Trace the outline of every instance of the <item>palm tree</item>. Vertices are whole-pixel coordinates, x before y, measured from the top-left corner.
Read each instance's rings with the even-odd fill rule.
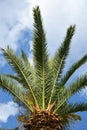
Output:
[[[14,71],[16,75],[5,74],[1,74],[0,77],[0,84],[1,88],[7,91],[15,97],[16,97],[18,101],[22,102],[22,103],[26,108],[26,110],[29,110],[29,115],[26,116],[30,116],[23,126],[29,130],[63,130],[69,128],[70,124],[75,121],[77,120],[81,120],[81,116],[76,113],[78,112],[87,110],[87,103],[82,102],[78,103],[73,103],[68,101],[72,96],[80,91],[87,86],[87,76],[86,74],[81,76],[75,80],[69,85],[67,83],[70,78],[78,68],[82,66],[87,60],[87,54],[85,55],[79,60],[70,67],[67,72],[63,75],[63,70],[65,66],[67,56],[68,56],[72,38],[74,34],[75,30],[75,25],[71,26],[67,29],[67,32],[63,42],[62,42],[60,47],[58,49],[53,57],[51,58],[48,57],[47,46],[47,44],[41,16],[40,10],[38,6],[33,9],[34,23],[34,27],[33,48],[33,65],[31,65],[26,55],[22,49],[21,54],[21,56],[16,55],[15,53],[9,46],[5,49],[1,49],[4,56]],[[17,119],[21,120],[22,116],[21,116]],[[25,115],[25,119],[27,119],[26,117]]]

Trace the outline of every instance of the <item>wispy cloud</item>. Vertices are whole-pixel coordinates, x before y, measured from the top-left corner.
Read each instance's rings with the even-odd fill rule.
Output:
[[[2,122],[6,123],[7,122],[9,117],[11,116],[15,116],[18,112],[17,104],[11,101],[5,104],[3,103],[0,103],[0,122]]]
[[[23,42],[22,40],[24,40],[29,39],[29,35],[26,35],[26,37],[27,38],[21,36],[22,33],[23,35],[23,30],[25,34],[26,34],[26,30],[28,30],[27,33],[30,30],[28,21],[29,21],[28,11],[29,5],[27,5],[27,1],[22,0],[18,0],[12,1],[13,0],[8,0],[6,1],[0,1],[0,48],[6,48],[7,45],[11,45],[9,46],[11,47],[16,51],[21,46]],[[2,59],[0,63],[1,66],[4,66],[6,62],[5,61],[0,54],[0,59]],[[21,44],[18,42],[22,42]]]
[[[23,17],[22,15],[24,11],[25,10],[26,10],[27,7],[27,3],[26,0],[25,1],[23,0],[16,0],[14,1],[8,0],[6,1],[0,1],[0,47],[1,47],[5,48],[8,44],[15,50],[16,50],[18,46],[17,45],[16,41],[18,37],[18,35],[22,29],[26,27],[28,25],[24,22],[23,24],[22,22]],[[26,15],[26,11],[25,12],[25,16]]]

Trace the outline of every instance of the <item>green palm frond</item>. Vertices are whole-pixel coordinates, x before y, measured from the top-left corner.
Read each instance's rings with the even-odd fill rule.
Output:
[[[68,87],[64,88],[63,89],[62,93],[58,93],[58,97],[57,95],[58,99],[58,102],[57,107],[54,111],[54,113],[66,102],[69,98],[75,94],[80,91],[87,86],[87,75],[83,75],[85,76],[82,76],[79,78]]]
[[[87,62],[87,54],[83,56],[80,60],[73,64],[70,68],[66,73],[65,75],[61,80],[59,85],[62,86],[65,84],[66,84],[66,83],[75,71],[80,67],[86,62]]]
[[[81,103],[68,103],[62,104],[64,105],[60,107],[57,112],[58,112],[59,115],[64,116],[68,115],[68,114],[80,112],[87,111],[87,103],[83,102],[79,102]]]
[[[21,81],[19,77],[9,74],[3,74],[3,76],[13,79],[20,83],[21,83]]]
[[[0,75],[0,88],[4,89],[3,90],[8,92],[14,96],[18,98],[18,100],[20,100],[25,106],[27,108],[32,111],[33,111],[32,106],[26,101],[25,96],[25,89],[21,86],[22,87],[18,86],[18,84],[17,83],[2,75]]]
[[[79,107],[81,105],[77,103],[75,103],[76,106],[78,106],[76,107],[76,110],[74,106],[74,109],[73,109],[73,106],[74,104],[72,103],[72,104],[66,103],[61,106],[61,107],[58,109],[57,113],[58,113],[58,115],[60,115],[63,121],[63,125],[64,125],[64,127],[66,127],[67,130],[67,127],[70,127],[70,124],[75,122],[75,121],[80,121],[81,120],[81,116],[77,114],[76,112],[78,112],[77,107]],[[80,110],[84,109],[84,106],[83,105],[81,109],[79,109]],[[81,103],[81,104],[84,104],[84,103]],[[73,110],[73,111],[72,110]],[[83,111],[84,111],[84,110]],[[69,129],[70,129],[70,128]]]
[[[71,114],[67,114],[61,118],[63,118],[63,127],[64,125],[63,129],[65,130],[69,129],[67,130],[70,130],[70,125],[76,122],[77,121],[78,121],[82,120],[80,115],[72,113]]]
[[[13,69],[13,71],[14,69],[17,74],[19,78],[20,77],[21,82],[23,86],[24,87],[28,89],[29,89],[30,92],[35,101],[36,104],[38,105],[34,92],[32,87],[32,83],[30,79],[31,72],[27,69],[27,65],[26,67],[25,65],[21,59],[16,55],[12,49],[8,47],[6,50],[2,49],[2,51],[4,55],[4,56],[10,65]]]
[[[78,92],[80,91],[87,86],[87,75],[84,75],[82,76],[76,80],[67,88],[65,89],[67,90],[65,90],[67,94],[68,92],[72,94],[69,95],[72,96]]]
[[[71,113],[64,116],[63,116],[63,118],[66,118],[67,120],[69,120],[69,122],[73,121],[73,120],[81,120],[81,116],[73,113]],[[71,121],[70,121],[71,120]]]
[[[68,111],[66,111],[66,115],[68,113],[73,113],[80,112],[87,111],[87,103],[83,103],[85,102],[81,103],[71,103],[73,104],[70,103],[68,107]]]
[[[21,57],[25,63],[29,64],[30,65],[29,61],[24,51],[21,49]]]
[[[66,127],[68,123],[68,125],[75,122],[76,121],[77,121],[81,120],[81,116],[74,113],[80,112],[87,111],[87,103],[83,103],[85,102],[81,103],[71,103],[66,105],[68,106],[65,106],[61,107],[60,111],[62,112],[58,115],[61,115],[62,119],[63,117],[63,122]],[[61,109],[62,109],[62,110],[61,111]],[[58,112],[59,114],[59,111]]]
[[[35,71],[35,75],[36,79],[35,77],[37,88],[38,89],[39,87],[39,90],[38,90],[40,94],[38,95],[41,97],[42,107],[43,111],[45,108],[45,98],[46,94],[45,93],[46,83],[48,67],[48,58],[47,49],[47,45],[46,41],[45,34],[42,23],[42,20],[40,12],[39,7],[35,7],[37,8],[34,8],[33,12],[34,20],[34,33],[33,48],[34,64]]]
[[[27,73],[29,70],[29,75],[32,75],[34,70],[33,69],[33,65],[32,67],[29,61],[27,56],[23,50],[21,50],[21,57],[22,61],[25,66],[27,70]]]
[[[73,34],[74,36],[75,26],[70,26],[67,31],[66,37],[65,38],[59,49],[57,51],[54,57],[53,62],[52,68],[53,72],[52,70],[53,74],[53,86],[51,92],[51,96],[50,97],[48,107],[50,105],[54,91],[56,83],[58,82],[58,78],[59,79],[61,74],[64,67],[66,58],[69,52],[70,45]]]

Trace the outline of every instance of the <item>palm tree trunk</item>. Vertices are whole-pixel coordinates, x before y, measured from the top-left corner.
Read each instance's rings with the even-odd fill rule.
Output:
[[[43,112],[39,112],[35,114],[31,117],[30,118],[26,123],[24,126],[25,129],[28,130],[63,130],[62,127],[62,120],[58,115],[54,114],[53,114],[49,112],[41,111]]]

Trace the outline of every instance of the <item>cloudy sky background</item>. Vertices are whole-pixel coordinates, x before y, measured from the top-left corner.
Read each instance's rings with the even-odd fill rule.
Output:
[[[19,55],[20,48],[22,48],[25,50],[28,57],[31,62],[32,62],[32,53],[31,55],[32,47],[32,36],[33,24],[32,9],[35,5],[39,5],[41,10],[42,15],[47,38],[48,45],[48,49],[51,57],[53,55],[55,51],[61,43],[62,42],[66,32],[66,29],[71,25],[76,24],[76,31],[72,41],[72,43],[69,56],[67,61],[66,68],[68,67],[77,60],[87,53],[87,8],[86,10],[87,5],[87,1],[85,0],[65,0],[67,1],[61,0],[42,0],[44,1],[38,0],[0,0],[0,48],[6,48],[7,45],[10,45]],[[18,109],[15,103],[13,103],[12,98],[5,93],[1,91],[0,92],[0,126],[4,127],[6,124],[6,127],[8,126],[9,127],[10,118],[13,119],[12,117],[18,113]],[[1,51],[0,53],[0,73],[8,73],[8,72],[12,73],[12,71],[7,64],[5,60],[2,56]],[[85,130],[87,126],[84,125],[87,120],[84,113],[83,114],[83,122],[79,124],[73,128],[71,129],[73,130],[78,128],[79,130],[83,129]],[[73,79],[77,76],[78,76],[85,73],[83,72],[87,72],[87,64],[86,64],[80,69],[78,70],[72,78]],[[87,90],[85,90],[80,94],[79,98],[84,97],[84,99],[87,99]],[[4,108],[6,111],[6,113],[4,113]],[[6,121],[7,122],[7,126],[6,123]],[[82,126],[83,124],[84,128]]]

